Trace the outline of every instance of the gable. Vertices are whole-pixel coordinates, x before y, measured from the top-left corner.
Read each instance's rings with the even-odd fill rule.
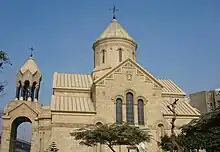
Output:
[[[21,101],[22,102],[16,105],[11,109],[8,109],[10,110],[6,112],[9,114],[17,110],[20,111],[20,112],[26,114],[24,113],[30,112],[36,115],[38,115],[39,112],[31,107],[27,104],[26,104],[24,100],[23,102]]]
[[[109,72],[95,80],[94,83],[98,85],[104,85],[105,83],[105,79],[114,79],[114,74],[118,74],[122,73],[122,69],[124,68],[129,69],[135,69],[136,71],[136,75],[145,77],[144,78],[144,82],[148,83],[152,83],[154,84],[154,88],[160,89],[163,88],[163,85],[151,74],[137,63],[131,59],[129,57],[128,59],[122,62],[114,68],[109,71]],[[132,76],[131,73],[130,74],[129,71],[126,73],[128,81]]]

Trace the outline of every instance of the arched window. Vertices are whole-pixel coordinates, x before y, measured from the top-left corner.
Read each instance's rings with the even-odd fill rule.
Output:
[[[144,103],[142,99],[139,99],[138,102],[138,124],[140,125],[144,125]]]
[[[119,98],[117,98],[116,103],[116,123],[121,124],[122,122],[122,100]]]
[[[158,124],[158,137],[160,142],[161,136],[162,138],[165,134],[164,125],[162,124]]]
[[[134,103],[133,94],[129,92],[126,94],[126,119],[128,124],[134,124]]]
[[[119,55],[119,62],[122,62],[122,49],[120,48],[118,49]]]
[[[96,125],[98,127],[102,126],[103,124],[101,122],[97,122]]]
[[[105,63],[105,50],[102,50],[102,63]]]

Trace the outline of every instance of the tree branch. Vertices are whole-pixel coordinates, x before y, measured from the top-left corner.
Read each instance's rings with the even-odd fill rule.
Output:
[[[113,148],[111,144],[107,144],[108,146],[112,151],[112,152],[116,152]]]

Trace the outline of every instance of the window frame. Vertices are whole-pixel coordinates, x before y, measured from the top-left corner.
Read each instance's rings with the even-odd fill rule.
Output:
[[[129,92],[127,93],[126,94],[126,122],[129,124],[134,125],[134,97],[133,93]]]

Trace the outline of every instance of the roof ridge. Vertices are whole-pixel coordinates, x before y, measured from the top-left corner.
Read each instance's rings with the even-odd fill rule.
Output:
[[[62,74],[71,74],[84,75],[91,75],[91,73],[77,73],[73,72],[75,73],[67,72],[55,72],[53,73]]]

